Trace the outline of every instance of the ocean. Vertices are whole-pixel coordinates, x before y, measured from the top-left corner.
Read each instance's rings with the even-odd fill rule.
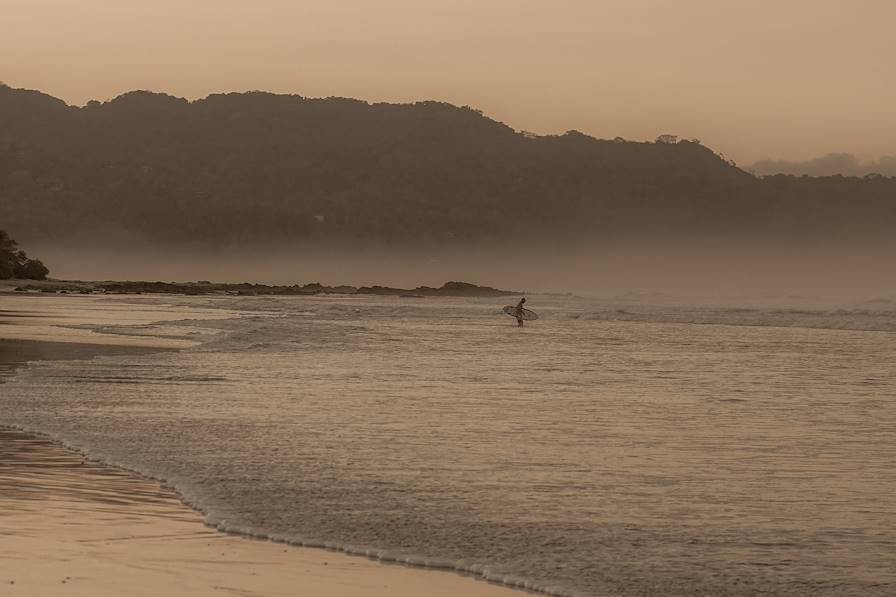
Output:
[[[61,328],[194,341],[184,350],[33,363],[0,384],[0,423],[48,434],[100,460],[164,480],[220,530],[460,572],[557,596],[893,596],[896,586],[896,303],[884,299],[848,306],[770,306],[760,301],[724,306],[709,300],[688,302],[532,296],[527,304],[542,317],[520,329],[500,308],[513,300],[337,296],[303,297],[35,297],[36,305],[59,305],[72,319]]]

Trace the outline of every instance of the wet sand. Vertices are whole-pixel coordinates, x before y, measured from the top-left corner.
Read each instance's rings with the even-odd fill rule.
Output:
[[[0,595],[39,597],[66,595],[85,597],[160,596],[175,597],[225,595],[252,597],[297,595],[340,597],[432,596],[511,597],[522,593],[458,575],[383,563],[323,550],[296,547],[224,534],[206,526],[200,514],[181,503],[175,493],[158,482],[88,460],[43,437],[4,427],[0,410]],[[118,345],[104,345],[94,336],[87,342],[49,342],[27,338],[26,326],[17,326],[17,339],[3,338],[6,326],[0,325],[0,393],[3,378],[31,361],[47,359],[82,359],[134,350],[160,350],[172,347],[122,345],[120,338],[111,338]],[[7,310],[0,320],[16,317]],[[45,329],[37,337],[45,338]]]
[[[518,592],[455,575],[379,563],[333,552],[295,547],[222,534],[204,525],[200,515],[182,504],[173,493],[154,481],[94,463],[41,437],[9,429],[0,430],[0,594],[22,596],[66,595],[92,597],[127,595],[138,596],[266,596],[299,595],[344,597],[357,596],[441,596],[510,597]]]
[[[3,376],[12,374],[17,368],[25,366],[29,361],[52,360],[80,360],[100,356],[133,353],[137,351],[155,352],[164,348],[126,346],[76,342],[51,342],[27,339],[11,339],[2,337],[4,330],[0,327],[0,381]]]

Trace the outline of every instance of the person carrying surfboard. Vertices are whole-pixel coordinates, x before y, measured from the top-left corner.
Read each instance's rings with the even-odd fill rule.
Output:
[[[539,318],[538,314],[524,307],[526,299],[522,297],[516,305],[507,305],[502,308],[502,312],[506,315],[513,317],[517,320],[519,326],[522,327],[524,321],[531,321],[536,320]]]
[[[522,297],[516,306],[516,315],[518,326],[522,327],[524,324],[523,313],[524,305],[526,301],[526,297]]]

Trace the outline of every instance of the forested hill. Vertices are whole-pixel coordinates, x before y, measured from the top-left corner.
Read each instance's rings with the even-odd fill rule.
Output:
[[[696,142],[669,139],[648,143],[596,139],[574,131],[551,137],[520,133],[473,110],[442,103],[374,104],[342,98],[316,99],[260,93],[215,95],[193,102],[161,94],[134,91],[110,101],[75,107],[41,93],[0,86],[0,224],[18,237],[36,240],[129,235],[163,243],[254,243],[287,239],[356,238],[393,242],[457,242],[472,239],[530,238],[534,235],[599,238],[632,238],[641,235],[711,235],[830,239],[889,235],[896,223],[896,179],[870,176],[862,178],[753,177]]]

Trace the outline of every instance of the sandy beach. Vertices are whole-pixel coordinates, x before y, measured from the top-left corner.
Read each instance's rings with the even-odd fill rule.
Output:
[[[39,597],[62,595],[91,597],[120,595],[147,596],[270,596],[301,595],[350,597],[445,595],[466,595],[486,597],[517,596],[518,592],[455,575],[380,563],[328,551],[294,547],[222,534],[205,526],[200,515],[178,501],[177,496],[154,481],[90,462],[44,438],[9,429],[0,432],[0,594]]]
[[[467,595],[477,597],[509,597],[520,592],[454,574],[394,565],[323,550],[296,547],[221,533],[205,525],[201,514],[184,505],[173,492],[155,481],[90,461],[48,439],[5,427],[0,413],[0,595],[43,597],[61,595],[90,597],[115,596],[274,596],[297,595],[345,597]],[[48,341],[53,327],[38,313],[24,313],[0,308],[0,379],[30,361],[49,359],[84,359],[123,351],[173,349],[171,342],[109,337],[110,344],[102,344],[100,335],[60,328],[59,341]]]

